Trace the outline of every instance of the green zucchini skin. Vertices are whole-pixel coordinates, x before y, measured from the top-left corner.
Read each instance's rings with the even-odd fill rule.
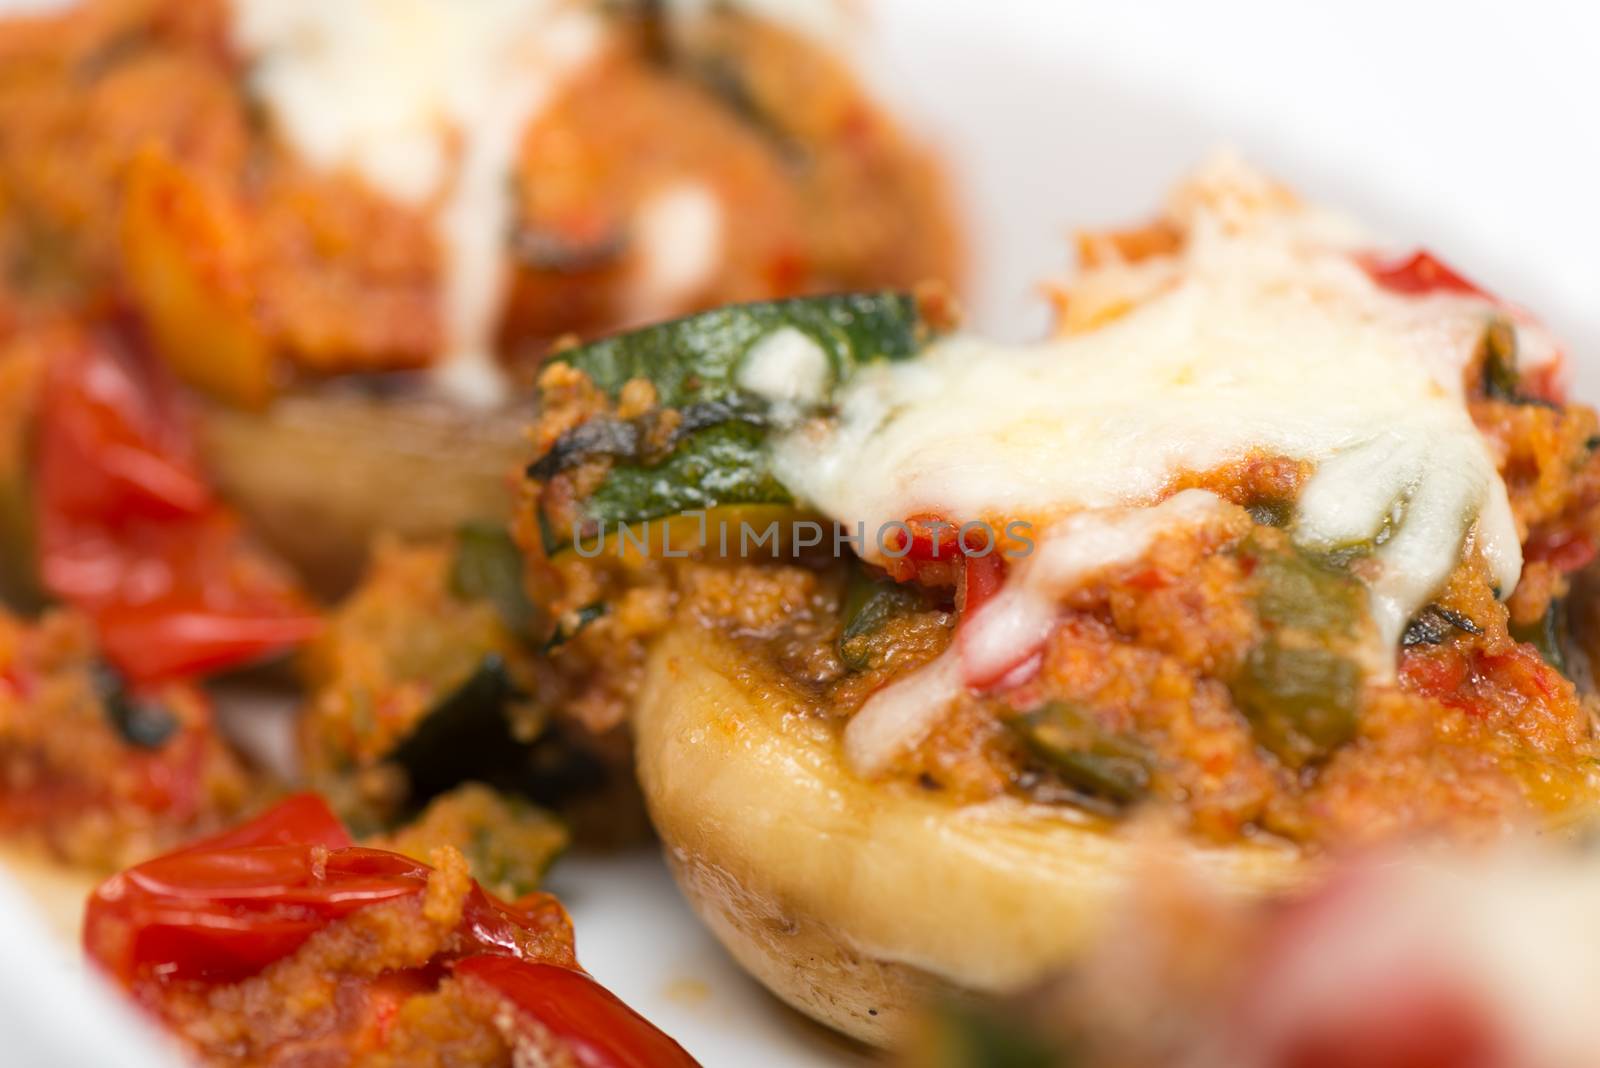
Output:
[[[927,599],[923,591],[870,571],[857,562],[852,568],[843,608],[843,625],[837,645],[841,660],[852,671],[866,670],[881,656],[881,636],[886,624],[900,616],[927,608]]]
[[[528,746],[517,741],[507,714],[508,705],[523,697],[500,656],[490,653],[456,689],[443,696],[386,758],[406,771],[414,800],[427,800],[466,781],[492,781],[498,764],[515,763]]]
[[[595,457],[609,457],[612,464],[602,483],[584,500],[578,528],[584,534],[720,505],[792,503],[792,494],[772,475],[767,446],[776,421],[768,402],[737,384],[742,363],[756,345],[782,329],[794,329],[816,343],[826,356],[834,385],[844,382],[869,362],[911,358],[925,345],[929,334],[910,293],[885,292],[798,298],[725,307],[597,341],[562,352],[552,359],[581,371],[614,401],[629,381],[643,378],[654,386],[659,408],[632,420],[598,416],[567,432],[527,468],[529,477],[542,482]],[[558,530],[541,514],[545,550],[552,553],[571,543],[574,531]],[[677,421],[668,435],[651,432],[667,408]]]
[[[901,291],[798,298],[727,306],[606,338],[561,352],[554,359],[584,372],[598,388],[615,397],[630,379],[645,378],[655,386],[661,405],[680,409],[695,402],[725,399],[741,394],[735,380],[741,360],[755,344],[783,327],[795,328],[816,342],[830,358],[836,381],[842,381],[860,364],[879,358],[900,359],[912,356],[921,349],[920,324],[915,298]]]
[[[450,587],[455,597],[464,601],[479,599],[491,601],[510,632],[525,638],[535,632],[539,614],[529,599],[523,585],[523,557],[508,529],[503,524],[469,523],[458,528],[455,554],[451,562]]]

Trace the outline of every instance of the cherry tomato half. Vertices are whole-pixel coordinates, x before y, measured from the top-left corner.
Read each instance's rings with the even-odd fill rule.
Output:
[[[292,579],[249,545],[237,516],[214,496],[200,469],[180,396],[160,368],[108,335],[81,334],[64,343],[51,362],[41,401],[36,467],[41,578],[49,592],[89,615],[108,657],[133,684],[141,685],[234,667],[278,653],[314,635],[321,622]]]
[[[140,865],[102,884],[88,902],[84,938],[87,954],[123,984],[159,1001],[161,988],[172,982],[232,983],[292,953],[315,932],[360,909],[422,894],[433,869],[393,852],[356,846],[321,797],[304,794],[289,798],[251,822]],[[380,1048],[403,1001],[431,989],[444,967],[506,1001],[528,1028],[559,1041],[587,1068],[694,1068],[695,1062],[676,1044],[579,969],[573,954],[570,924],[558,901],[535,893],[508,905],[473,884],[448,950],[421,968],[369,977],[360,987],[366,1000],[360,1029],[345,1041]]]
[[[510,1002],[517,1012],[564,1043],[584,1068],[695,1068],[697,1062],[674,1041],[583,972],[550,965],[484,955],[462,959],[454,965],[454,973],[465,980],[483,983]]]

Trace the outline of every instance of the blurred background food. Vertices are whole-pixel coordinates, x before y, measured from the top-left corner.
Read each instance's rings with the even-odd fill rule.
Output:
[[[1595,1064],[1594,1037],[1582,1023],[1600,990],[1594,950],[1599,933],[1590,906],[1598,875],[1591,848],[1522,843],[1489,850],[1379,851],[1348,862],[1317,887],[1290,898],[1248,905],[1222,898],[1201,880],[1153,860],[1139,891],[1121,904],[1076,968],[1006,1000],[931,1002],[914,1041],[895,1063],[943,1068],[1358,1068],[1503,1068]]]
[[[336,16],[288,1],[258,4],[246,28],[213,3],[103,3],[0,28],[0,579],[17,614],[0,625],[0,820],[14,839],[103,870],[232,820],[281,787],[256,761],[227,708],[240,688],[307,694],[292,749],[372,842],[410,854],[458,845],[485,886],[528,887],[568,838],[627,834],[626,735],[568,734],[541,646],[559,636],[576,662],[623,624],[652,626],[648,611],[596,629],[592,600],[555,620],[513,597],[516,552],[497,522],[456,532],[461,517],[503,518],[526,448],[525,390],[550,344],[733,298],[963,275],[939,171],[953,172],[979,220],[967,233],[981,271],[971,281],[983,330],[1031,337],[1044,311],[1033,287],[1059,264],[1067,230],[1136,214],[1219,138],[1243,144],[1303,188],[1366,210],[1389,230],[1459,254],[1470,275],[1551,312],[1594,395],[1593,238],[1581,208],[1596,174],[1571,108],[1592,94],[1578,5],[1536,4],[1524,12],[1359,0],[1332,13],[1242,1],[1126,7],[1019,0],[999,19],[990,4],[872,2],[876,35],[848,73],[809,37],[706,5],[602,4],[603,31],[566,30],[548,93],[488,158],[540,179],[498,193],[506,255],[457,257],[493,230],[449,216],[449,177],[471,154],[433,120],[486,99],[459,67],[422,72],[388,103],[363,98],[361,75],[438,32],[427,19],[356,49],[365,3]],[[1260,931],[1282,932],[1277,906],[1245,913],[1161,871],[1170,900],[1134,903],[1104,937],[1134,964],[1092,960],[1035,997],[942,1009],[915,1064],[1177,1063],[1238,1021],[1230,1006],[1261,972]],[[864,1054],[803,1029],[741,983],[647,860],[618,857],[568,869],[574,908],[609,920],[586,928],[587,964],[733,1063],[864,1063]],[[1356,877],[1361,915],[1415,897],[1404,923],[1454,945],[1492,922],[1518,950],[1488,955],[1511,976],[1534,956],[1566,981],[1542,1006],[1594,990],[1556,945],[1582,946],[1583,861],[1449,860],[1442,877]],[[1399,1064],[1541,1063],[1510,1027],[1471,992],[1475,966],[1444,955],[1468,979],[1396,1016],[1332,986],[1287,982],[1299,1009],[1335,1002],[1288,1064]],[[41,476],[40,408],[92,434],[67,441],[54,467],[120,487],[118,508],[86,511]],[[936,123],[947,166],[936,168],[866,100],[857,78]],[[68,570],[40,619],[39,500],[66,505],[71,537],[51,541]],[[25,1037],[55,1020],[47,971],[19,965],[28,996],[6,999]],[[159,633],[143,624],[206,618],[205,641],[158,643],[176,658],[133,681]],[[458,59],[486,38],[521,36],[512,14],[450,37]],[[1440,919],[1459,885],[1482,883],[1504,905]],[[618,693],[586,693],[579,726],[613,723]],[[363,129],[399,133],[411,154],[375,159]],[[1066,771],[1114,796],[1129,780],[1069,762]],[[312,602],[348,593],[379,544],[366,585],[327,615]],[[735,205],[761,219],[746,241],[725,226]],[[109,552],[105,532],[134,528],[140,553]],[[181,407],[191,410],[187,434],[150,433]],[[1346,920],[1305,926],[1361,948]],[[98,404],[89,377],[140,404]],[[1160,993],[1158,1020],[1148,1000],[1106,1001],[1145,986]],[[563,805],[565,823],[526,803],[528,794]],[[280,654],[311,641],[290,682]],[[375,531],[429,535],[421,546],[375,539]],[[206,701],[222,675],[228,689],[221,717]],[[1370,1042],[1328,1049],[1327,1031]],[[377,180],[383,167],[436,179]],[[1519,637],[1555,633],[1541,615]],[[528,4],[568,26],[561,5]],[[710,232],[726,257],[706,267]],[[180,613],[139,613],[154,597]],[[683,141],[661,128],[684,114]],[[852,654],[882,654],[871,634]],[[451,301],[463,289],[499,299]]]
[[[462,518],[500,518],[518,437],[518,390],[555,338],[599,333],[716,304],[808,292],[960,279],[959,242],[939,169],[865,93],[851,71],[813,39],[726,6],[682,16],[663,3],[546,2],[437,8],[426,4],[95,0],[56,14],[9,20],[0,49],[0,294],[10,334],[46,319],[124,316],[157,358],[200,396],[198,431],[208,470],[257,530],[326,589],[349,586],[373,533],[445,534]]]
[[[324,788],[360,833],[463,845],[484,880],[531,884],[572,832],[587,844],[633,842],[647,834],[632,782],[625,723],[571,713],[542,653],[564,631],[531,599],[508,527],[529,448],[534,378],[552,347],[715,305],[795,294],[962,279],[961,239],[941,167],[871,96],[828,40],[737,7],[559,0],[451,5],[379,0],[333,5],[281,0],[89,0],[8,16],[0,28],[0,562],[7,689],[0,696],[0,814],[18,841],[83,870],[106,871],[220,826],[301,780]],[[532,804],[560,806],[563,824]]]
[[[1201,872],[1219,893],[1264,900],[1318,880],[1331,860],[1380,843],[1489,840],[1517,831],[1569,837],[1592,816],[1596,800],[1594,697],[1582,644],[1565,623],[1573,577],[1591,565],[1600,522],[1600,445],[1594,409],[1566,399],[1561,349],[1533,317],[1472,285],[1428,251],[1401,250],[1225,155],[1182,179],[1148,224],[1084,234],[1078,276],[1052,290],[1061,318],[1051,339],[1015,347],[952,330],[938,303],[878,293],[725,308],[557,353],[547,367],[519,539],[541,606],[575,626],[548,660],[571,681],[563,706],[634,726],[641,784],[680,889],[731,953],[772,991],[814,1018],[866,1042],[894,1045],[919,999],[942,988],[1003,993],[1073,961],[1138,879],[1144,849]],[[765,553],[749,539],[764,524],[784,549]]]

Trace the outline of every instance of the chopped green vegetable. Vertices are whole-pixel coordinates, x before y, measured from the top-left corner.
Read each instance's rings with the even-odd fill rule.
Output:
[[[433,850],[452,845],[464,854],[474,879],[492,891],[510,900],[536,890],[549,866],[566,848],[569,838],[565,825],[551,813],[519,798],[504,794],[480,783],[466,783],[434,798],[417,817],[398,830],[369,843],[427,862]]]
[[[729,504],[756,503],[788,504],[793,498],[770,472],[766,447],[767,431],[748,423],[733,423],[705,429],[691,436],[659,464],[620,464],[612,468],[603,484],[583,502],[587,522],[606,524],[607,529],[616,529],[617,524],[636,522]]]
[[[1510,320],[1498,316],[1486,326],[1481,343],[1482,354],[1482,391],[1486,398],[1519,405],[1536,405],[1551,406],[1548,400],[1525,393],[1521,386],[1521,376],[1518,364],[1518,348],[1516,328]]]
[[[870,573],[858,564],[853,571],[846,595],[843,616],[845,622],[839,642],[839,653],[849,669],[860,671],[870,667],[873,659],[874,640],[886,623],[899,616],[925,608],[925,598],[919,590]]]
[[[178,730],[181,725],[172,711],[154,700],[135,698],[129,693],[121,674],[107,664],[99,663],[92,668],[95,688],[102,702],[107,718],[125,742],[137,748],[153,750],[161,748]]]
[[[859,365],[875,359],[900,359],[915,355],[921,344],[921,328],[914,299],[906,294],[889,292],[794,299],[729,306],[607,338],[559,353],[554,359],[584,372],[601,389],[615,397],[630,380],[643,377],[654,385],[661,405],[678,409],[696,402],[744,396],[735,380],[742,361],[754,345],[784,327],[794,328],[818,344],[830,362],[836,382],[845,379]]]
[[[1313,538],[1302,549],[1309,563],[1326,571],[1343,572],[1358,560],[1372,556],[1391,539],[1403,525],[1409,502],[1409,489],[1396,497],[1374,531],[1369,535],[1338,544],[1328,544]],[[1295,522],[1290,523],[1290,534],[1298,540],[1301,532],[1295,529]],[[1471,520],[1463,519],[1463,530]]]
[[[999,1006],[962,1001],[942,1005],[935,1016],[929,1063],[937,1068],[1069,1068],[1078,1061],[1065,1046],[1039,1034],[1036,1028]]]
[[[1568,639],[1569,631],[1566,603],[1563,598],[1553,598],[1543,616],[1531,626],[1510,626],[1511,636],[1517,640],[1532,645],[1549,665],[1564,676],[1571,678],[1571,665],[1568,653]]]
[[[816,344],[828,364],[830,382],[841,383],[867,362],[914,356],[926,338],[913,297],[899,292],[806,298],[731,306],[657,325],[562,352],[554,358],[583,372],[614,400],[629,380],[646,379],[655,387],[658,408],[635,419],[594,418],[565,433],[528,469],[531,478],[542,480],[596,457],[610,458],[612,465],[602,481],[583,501],[577,531],[559,530],[541,515],[546,550],[553,553],[582,533],[725,504],[790,504],[792,497],[771,473],[767,447],[772,418],[768,401],[745,390],[738,381],[742,364],[760,342],[785,329],[795,330]]]
[[[1263,499],[1251,502],[1246,508],[1253,522],[1258,525],[1279,528],[1288,527],[1293,517],[1293,503],[1288,501]]]
[[[1086,710],[1067,702],[1053,701],[1010,721],[1029,749],[1052,768],[1068,785],[1087,794],[1123,805],[1142,799],[1149,791],[1154,755],[1135,738],[1105,730]]]
[[[449,579],[452,594],[462,600],[487,600],[493,604],[508,628],[515,634],[526,635],[532,631],[536,614],[523,586],[523,557],[507,529],[497,524],[469,523],[459,528]]]
[[[1254,563],[1255,605],[1264,634],[1229,684],[1235,703],[1250,720],[1258,742],[1293,768],[1321,759],[1356,736],[1362,674],[1350,651],[1365,602],[1363,586],[1352,574],[1289,545],[1253,536],[1238,551]]]
[[[1504,319],[1496,318],[1487,325],[1481,344],[1483,351],[1483,390],[1486,397],[1515,403],[1520,400],[1516,333],[1513,325]]]
[[[569,641],[594,621],[604,615],[608,608],[604,602],[596,601],[582,606],[558,620],[555,630],[543,648],[544,653],[548,653]]]
[[[1295,768],[1324,757],[1355,737],[1361,677],[1358,666],[1350,658],[1324,647],[1293,648],[1268,640],[1251,652],[1231,688],[1235,701],[1250,720],[1258,742]]]
[[[1345,570],[1291,546],[1252,537],[1241,546],[1240,552],[1255,561],[1256,607],[1263,624],[1276,628],[1287,627],[1336,636],[1350,636],[1365,602],[1365,593],[1359,582]]]
[[[526,742],[518,738],[509,713],[511,705],[524,697],[511,678],[500,655],[485,655],[476,670],[458,687],[439,701],[386,758],[407,772],[414,798],[427,799],[468,780],[486,778],[488,770],[526,750]]]
[[[545,455],[529,466],[528,474],[541,481],[595,458],[605,457],[618,461],[650,464],[668,458],[685,439],[698,431],[742,423],[755,427],[764,426],[768,419],[763,405],[747,398],[696,402],[681,409],[653,409],[631,420],[623,420],[608,416],[591,418],[560,437]]]

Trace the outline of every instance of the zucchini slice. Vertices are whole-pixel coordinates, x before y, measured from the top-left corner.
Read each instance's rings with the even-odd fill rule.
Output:
[[[771,472],[767,449],[771,428],[828,405],[833,389],[866,363],[910,358],[924,346],[928,332],[909,293],[888,292],[804,298],[730,306],[605,339],[565,351],[553,359],[583,372],[614,401],[628,382],[642,378],[653,385],[659,407],[637,418],[596,417],[568,431],[527,468],[529,476],[542,482],[598,456],[612,462],[601,484],[585,496],[574,530],[561,530],[542,510],[540,515],[546,551],[552,554],[582,536],[689,511],[736,504],[788,504],[793,498]],[[826,364],[822,392],[799,405],[777,404],[740,381],[757,347],[784,331],[793,331],[817,348]]]
[[[523,697],[498,655],[487,655],[474,672],[455,689],[441,699],[386,758],[406,771],[414,800],[427,800],[466,781],[488,779],[507,761],[515,762],[527,746],[516,739],[507,710],[510,703]]]

